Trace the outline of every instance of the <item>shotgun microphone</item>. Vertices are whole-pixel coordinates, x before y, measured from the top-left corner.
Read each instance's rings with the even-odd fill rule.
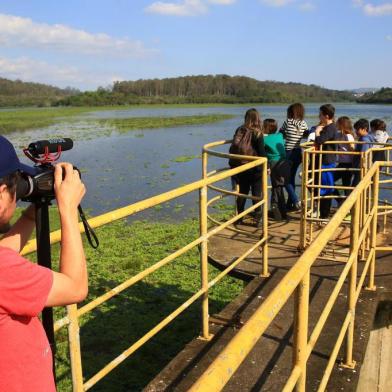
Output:
[[[30,154],[35,157],[44,154],[52,153],[56,153],[66,151],[72,149],[73,145],[73,140],[69,138],[58,138],[56,139],[41,140],[36,142],[30,143],[27,149]]]

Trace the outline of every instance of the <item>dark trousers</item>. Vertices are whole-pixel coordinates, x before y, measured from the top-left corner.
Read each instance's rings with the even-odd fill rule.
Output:
[[[338,171],[334,172],[334,177],[335,185],[341,178],[342,182],[342,186],[350,187],[352,183],[353,175],[353,171],[348,170],[346,171]],[[344,163],[346,162],[342,162],[338,164],[337,168],[346,169],[352,169],[353,167],[352,163],[350,162]],[[342,204],[345,199],[346,198],[342,198],[341,199],[339,190],[335,189],[334,194],[340,197],[336,199],[336,200],[339,206]],[[351,190],[347,189],[343,191],[346,197],[350,194]]]
[[[291,150],[286,150],[286,159],[290,161],[291,163],[290,176],[288,184],[284,185],[288,194],[287,206],[290,207],[294,206],[299,200],[295,192],[295,184],[296,176],[298,168],[302,162],[302,153],[301,148],[295,148]]]
[[[279,219],[285,219],[287,218],[287,214],[286,203],[284,192],[284,187],[282,186],[278,186],[276,187],[272,187],[271,194],[271,209],[277,208],[279,212],[279,216],[278,217],[274,216],[274,218]]]
[[[271,172],[270,176],[272,189],[271,190],[271,209],[274,218],[278,220],[287,218],[287,213],[286,202],[284,192],[284,185],[288,182],[290,174],[289,173],[291,166],[287,160],[283,160],[281,161],[274,161],[270,162],[270,168]]]
[[[373,151],[373,162],[380,161],[386,161],[387,159],[386,152],[385,150],[377,151],[375,148]]]
[[[331,208],[332,203],[332,199],[328,198],[329,199],[321,199],[320,202],[320,218],[323,219],[327,219],[329,216]]]
[[[249,173],[251,174],[246,173],[241,173],[236,176],[236,180],[239,185],[239,192],[243,194],[248,195],[250,190],[253,196],[258,197],[262,197],[262,177],[261,173]],[[237,200],[237,209],[238,213],[243,212],[245,208],[246,198],[238,197]],[[256,213],[261,214],[261,207],[258,207],[255,211]],[[258,202],[252,199],[252,203],[255,204]]]

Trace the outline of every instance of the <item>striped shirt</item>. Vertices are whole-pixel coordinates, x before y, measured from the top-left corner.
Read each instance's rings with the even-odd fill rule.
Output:
[[[303,120],[288,119],[284,121],[284,122],[280,130],[284,137],[285,138],[286,150],[290,151],[295,148],[300,148],[300,142],[303,136],[305,131],[308,131],[308,127],[307,123]]]

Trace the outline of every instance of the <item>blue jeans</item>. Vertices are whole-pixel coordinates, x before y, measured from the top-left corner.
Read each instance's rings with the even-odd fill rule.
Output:
[[[298,168],[302,162],[302,153],[301,148],[295,148],[291,150],[286,150],[286,159],[292,162],[290,175],[290,179],[289,183],[285,187],[288,194],[288,198],[287,205],[289,207],[295,205],[299,200],[297,195],[295,192],[295,185],[296,175]]]

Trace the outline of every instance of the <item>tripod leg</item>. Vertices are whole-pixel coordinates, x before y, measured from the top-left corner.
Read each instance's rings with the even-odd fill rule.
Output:
[[[49,210],[50,200],[44,200],[35,203],[36,213],[36,229],[37,251],[37,256],[38,264],[47,268],[51,269],[51,254],[50,239],[49,216]],[[53,312],[52,308],[44,308],[42,315],[42,323],[51,347],[54,379],[56,380],[55,367],[55,354],[56,350],[54,333]]]

